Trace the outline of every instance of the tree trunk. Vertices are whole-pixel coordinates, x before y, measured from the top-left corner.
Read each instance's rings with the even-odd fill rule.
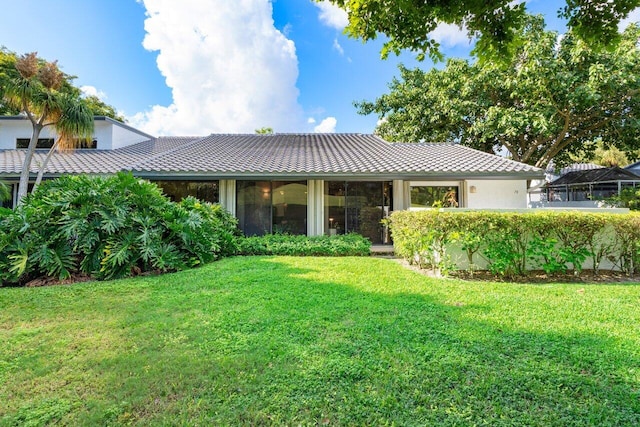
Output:
[[[18,205],[22,203],[22,199],[27,195],[28,189],[31,162],[36,148],[40,133],[43,128],[42,124],[33,122],[33,131],[31,139],[25,155],[20,177],[17,198],[17,203]]]
[[[52,155],[57,148],[59,142],[59,138],[56,141],[50,149],[43,163],[39,168],[36,180],[33,187],[32,192],[36,192],[35,191],[40,184],[49,161]]]

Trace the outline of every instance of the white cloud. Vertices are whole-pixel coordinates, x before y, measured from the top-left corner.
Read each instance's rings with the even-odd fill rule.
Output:
[[[448,24],[440,23],[429,35],[435,40],[445,47],[451,47],[457,45],[468,45],[471,43],[466,28],[461,28],[454,24]]]
[[[640,8],[637,8],[630,12],[630,13],[628,17],[620,22],[618,28],[621,32],[631,23],[635,23],[640,22]]]
[[[316,122],[316,121],[313,117],[309,117],[307,120],[307,123],[310,124],[315,124]]]
[[[314,127],[314,132],[317,133],[334,133],[336,128],[337,120],[335,117],[327,117],[318,125]]]
[[[80,89],[85,96],[94,96],[101,100],[102,101],[106,101],[107,97],[106,93],[100,90],[99,90],[93,86],[87,85],[85,85],[80,87]]]
[[[334,5],[327,0],[322,1],[314,4],[320,9],[319,18],[321,22],[325,25],[336,29],[342,31],[348,24],[348,16],[346,12],[342,9]]]
[[[342,57],[344,54],[344,50],[337,40],[337,38],[335,38],[333,42],[333,47]]]
[[[279,132],[293,131],[305,125],[302,110],[297,102],[298,92],[296,85],[298,66],[294,43],[274,27],[271,2],[267,0],[217,0],[215,7],[200,0],[141,0],[146,9],[144,48],[158,52],[157,65],[172,92],[173,102],[168,106],[156,105],[129,118],[132,125],[154,135],[202,135],[214,132],[252,132],[257,128],[268,126]]]

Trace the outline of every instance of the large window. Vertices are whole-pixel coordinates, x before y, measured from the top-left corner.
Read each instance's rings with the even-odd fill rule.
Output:
[[[432,186],[412,186],[410,191],[411,199],[411,208],[417,208],[446,207],[459,207],[459,195],[458,186]]]
[[[75,147],[82,149],[97,149],[97,139],[75,139]],[[39,138],[35,149],[49,149],[53,146],[55,142],[53,138]],[[16,149],[24,149],[28,148],[30,142],[30,138],[16,138]]]
[[[53,146],[54,142],[54,138],[39,138],[37,142],[36,149],[49,149]],[[30,142],[30,138],[16,138],[16,149],[24,149],[28,148]]]
[[[307,233],[307,181],[237,181],[236,185],[237,195],[237,215],[240,227],[247,236],[276,233],[299,234],[303,235]]]
[[[375,181],[361,182],[326,181],[325,186],[325,229],[329,235],[342,234],[353,232],[360,234],[370,239],[373,244],[390,243],[388,229],[381,224],[382,219],[388,216],[392,208],[391,202],[392,198],[392,183]]]
[[[163,192],[174,201],[179,201],[189,196],[195,197],[203,201],[214,203],[219,203],[219,181],[154,181],[158,186],[162,188]]]

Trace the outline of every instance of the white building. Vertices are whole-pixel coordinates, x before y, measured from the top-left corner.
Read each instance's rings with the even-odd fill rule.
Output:
[[[54,153],[44,176],[49,179],[66,174],[108,174],[123,171],[157,182],[168,195],[177,199],[190,195],[221,204],[238,217],[240,226],[246,234],[260,234],[278,231],[311,235],[359,232],[377,243],[386,243],[389,237],[379,221],[392,211],[436,206],[469,208],[518,209],[527,207],[528,181],[542,179],[545,171],[528,165],[459,145],[435,143],[389,143],[374,135],[358,134],[214,134],[203,137],[152,137],[114,120],[99,116],[96,120],[95,142],[94,147]],[[19,148],[20,140],[31,136],[30,121],[15,117],[0,117],[0,179],[16,187],[25,151]],[[37,150],[31,169],[34,178],[48,150]],[[43,134],[41,138],[54,138],[52,134]]]

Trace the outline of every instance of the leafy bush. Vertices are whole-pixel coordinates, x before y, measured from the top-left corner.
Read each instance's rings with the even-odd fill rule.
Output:
[[[43,183],[36,192],[26,197],[21,205],[0,221],[0,279],[4,282],[22,283],[35,277],[45,276],[65,279],[81,272],[97,279],[119,278],[150,271],[164,272],[185,269],[235,253],[235,219],[220,207],[188,198],[179,203],[171,202],[156,185],[124,173],[109,177],[69,176]]]
[[[290,235],[275,234],[269,235],[239,238],[238,244],[238,255],[283,255],[306,256],[369,256],[371,244],[366,238],[356,234],[329,236],[316,236],[310,237],[298,235]]]
[[[631,210],[640,210],[640,187],[626,187],[628,188],[623,188],[620,194],[609,199],[608,198],[608,202],[614,206],[625,207]]]
[[[549,274],[562,273],[570,269],[576,274],[580,273],[584,263],[590,259],[593,269],[597,272],[603,259],[609,260],[614,267],[631,275],[638,271],[640,264],[640,214],[621,214],[566,212],[504,213],[479,211],[471,212],[457,212],[434,210],[413,212],[407,211],[394,212],[389,220],[397,254],[406,258],[409,262],[433,269],[436,273],[443,273],[462,266],[455,264],[448,255],[452,249],[461,249],[467,256],[468,267],[471,271],[478,267],[474,258],[478,255],[483,257],[489,271],[500,276],[524,275],[529,269],[541,269]]]

